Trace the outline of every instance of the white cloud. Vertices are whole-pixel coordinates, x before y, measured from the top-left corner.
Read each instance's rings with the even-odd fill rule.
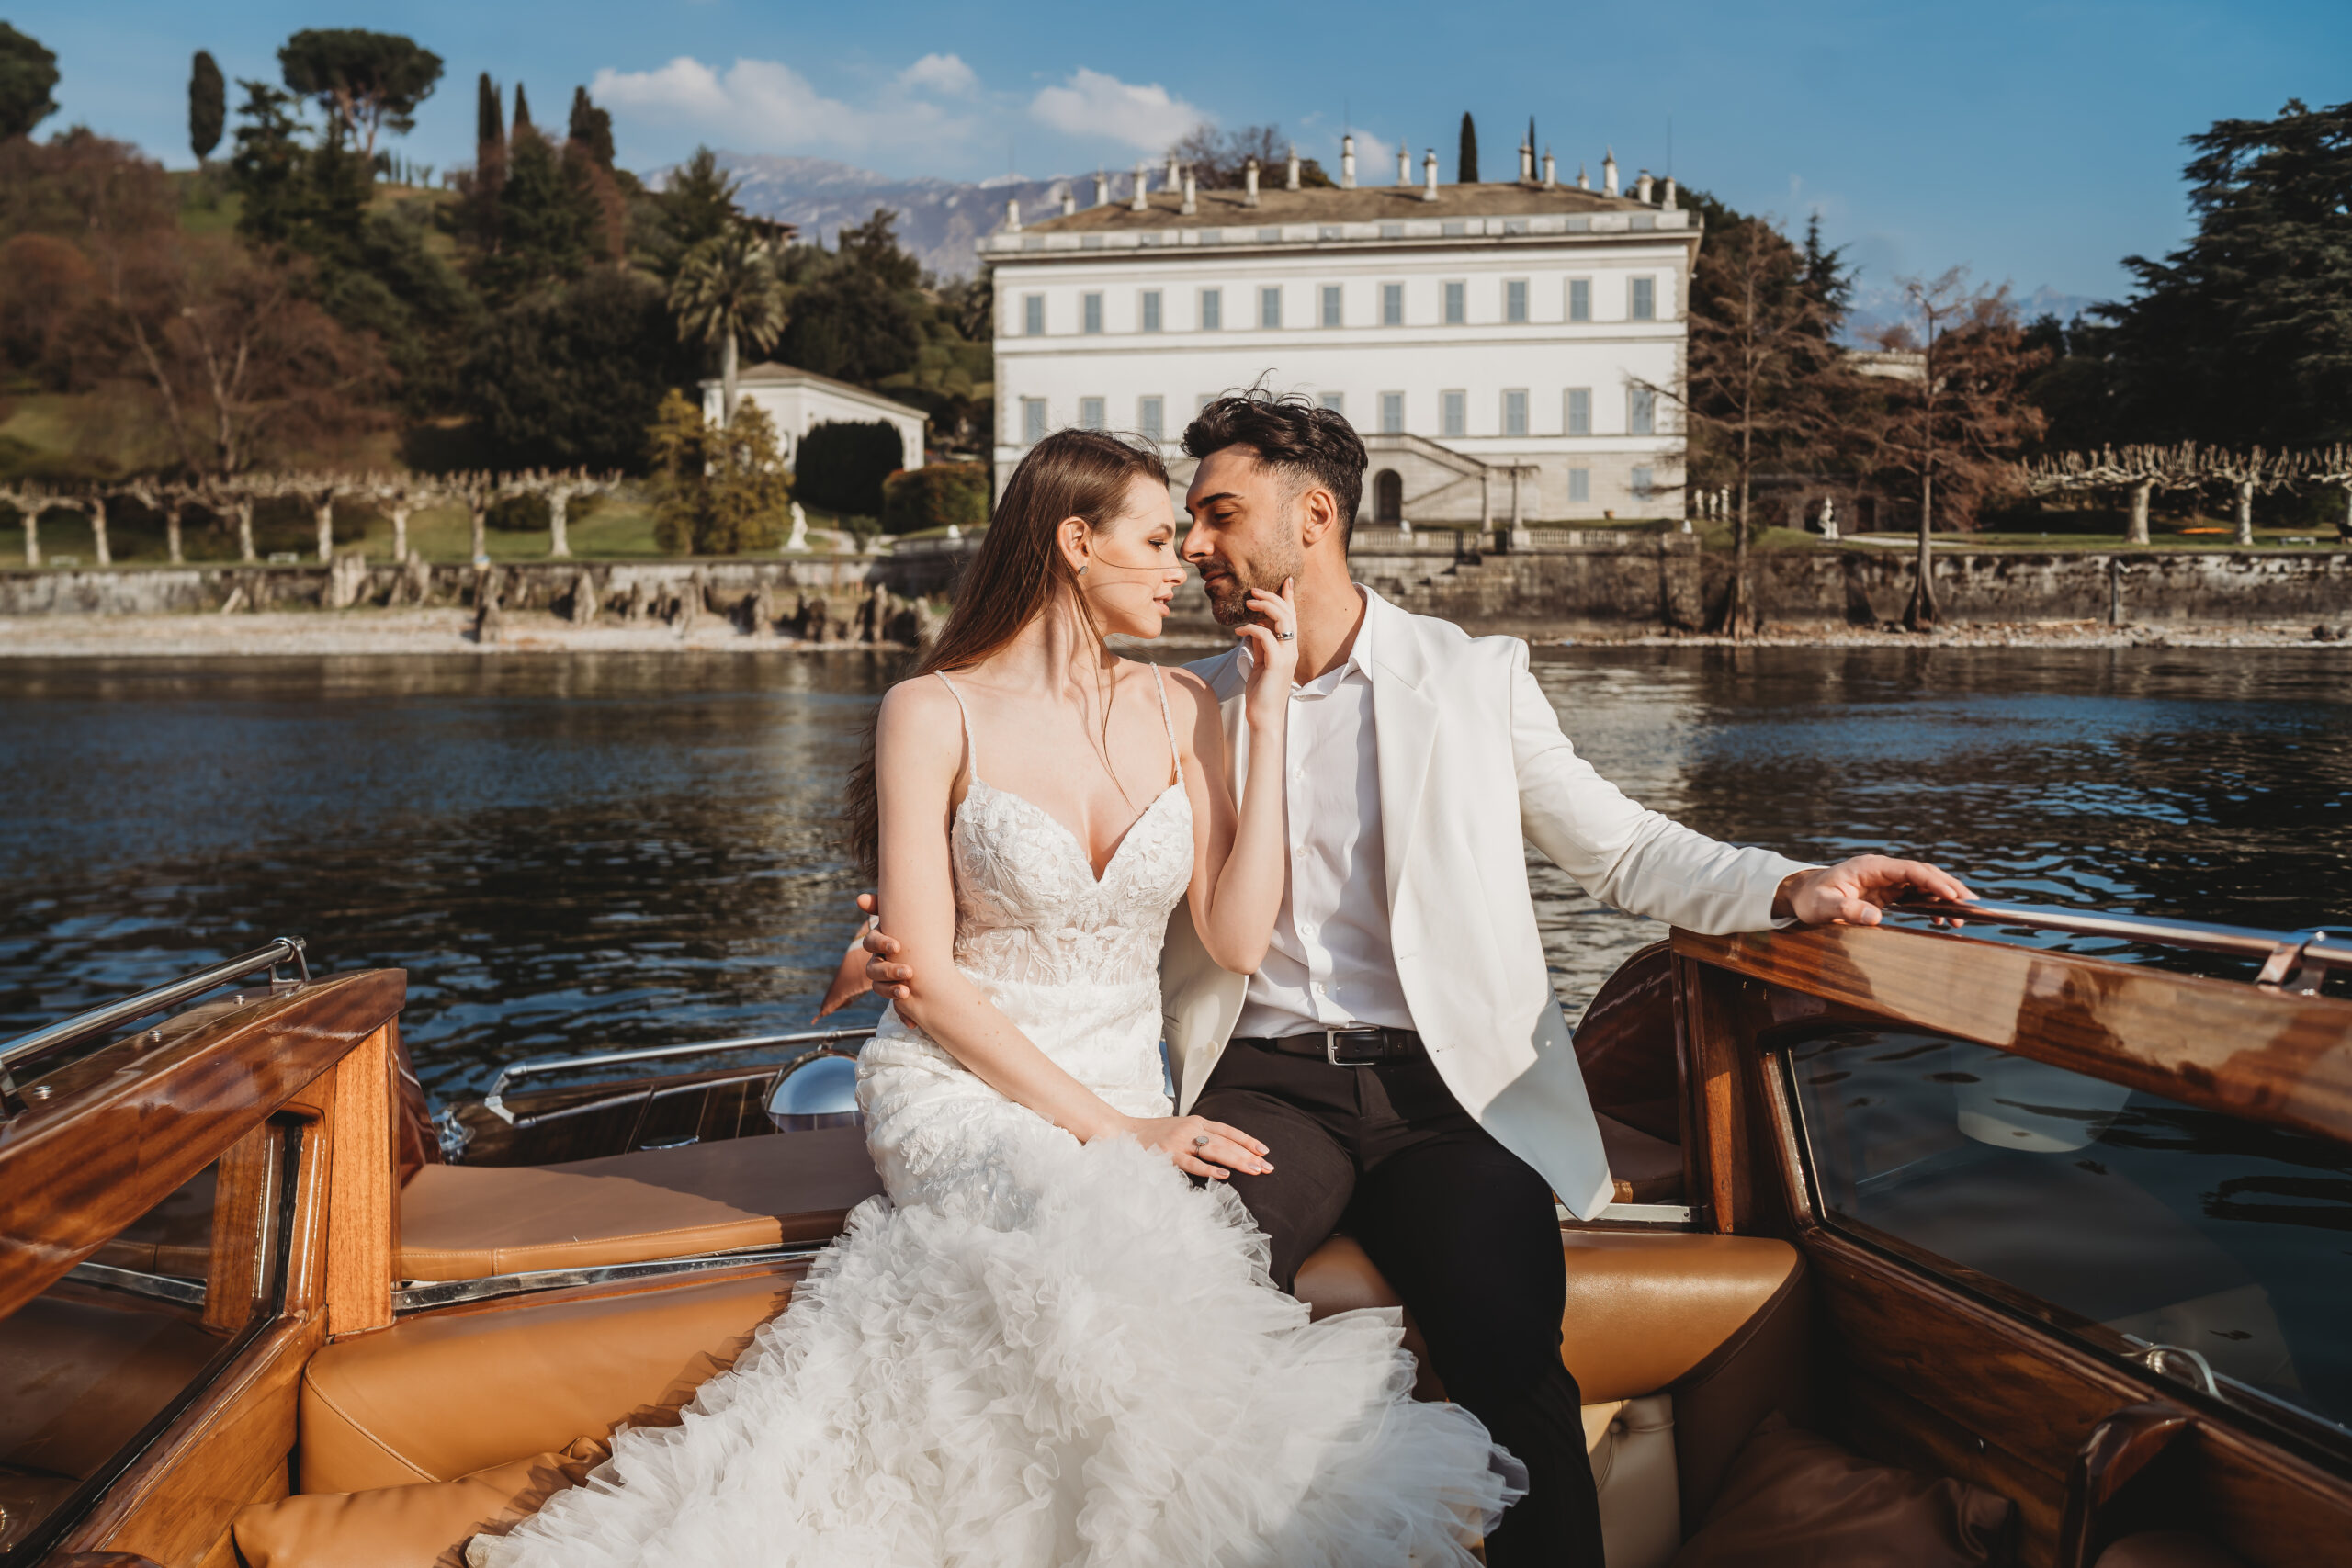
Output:
[[[590,86],[594,96],[628,122],[688,126],[720,137],[742,151],[803,152],[814,148],[851,152],[932,143],[964,125],[934,105],[907,97],[902,87],[922,83],[944,91],[960,82],[977,85],[977,78],[958,58],[933,54],[916,62],[876,104],[861,107],[822,95],[801,74],[780,62],[741,58],[723,73],[689,56],[677,57],[656,70],[642,72],[598,71]]]
[[[1159,85],[1136,85],[1082,67],[1074,71],[1064,85],[1041,89],[1031,102],[1029,114],[1046,126],[1077,138],[1114,140],[1146,152],[1159,152],[1210,117]]]
[[[901,72],[897,79],[899,85],[908,89],[928,89],[944,95],[967,96],[978,91],[979,83],[976,73],[956,55],[934,53],[925,55]]]

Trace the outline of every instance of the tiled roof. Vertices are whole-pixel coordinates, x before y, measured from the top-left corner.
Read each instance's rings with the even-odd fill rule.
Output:
[[[1655,207],[1624,197],[1611,197],[1569,186],[1504,183],[1439,186],[1437,201],[1424,201],[1422,186],[1360,186],[1352,190],[1334,188],[1283,189],[1278,169],[1272,182],[1261,182],[1259,206],[1248,206],[1243,189],[1199,190],[1194,215],[1182,214],[1181,191],[1155,191],[1148,196],[1146,211],[1134,212],[1124,199],[1035,220],[1023,216],[1023,233],[1170,229],[1220,224],[1343,223],[1417,219],[1655,211]],[[1074,189],[1087,188],[1084,179],[1072,182]]]

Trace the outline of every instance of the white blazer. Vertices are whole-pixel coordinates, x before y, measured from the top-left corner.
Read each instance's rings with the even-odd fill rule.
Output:
[[[1391,936],[1397,975],[1415,1023],[1443,1081],[1483,1127],[1539,1171],[1571,1213],[1587,1219],[1611,1201],[1611,1178],[1569,1033],[1552,987],[1528,886],[1524,843],[1530,842],[1603,903],[1707,933],[1767,929],[1778,884],[1803,864],[1768,851],[1722,844],[1637,806],[1577,755],[1530,670],[1526,644],[1516,637],[1473,637],[1449,622],[1406,613],[1366,589],[1367,615],[1376,618],[1371,667]],[[1248,977],[1221,969],[1205,952],[1182,903],[1170,920],[1161,964],[1164,1028],[1182,1111],[1189,1111],[1233,1032]],[[1190,666],[1220,698],[1233,788],[1248,776],[1239,649]]]

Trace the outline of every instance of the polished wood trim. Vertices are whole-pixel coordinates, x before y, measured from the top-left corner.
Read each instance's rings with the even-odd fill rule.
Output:
[[[1704,1195],[1708,1226],[1722,1234],[1744,1230],[1752,1217],[1747,1090],[1743,1039],[1736,1021],[1738,979],[1683,959],[1678,963],[1678,1023],[1686,1074],[1689,1119],[1698,1135],[1686,1147],[1686,1179],[1694,1178],[1687,1190]]]
[[[384,969],[333,977],[242,1010],[142,1054],[135,1038],[97,1052],[62,1094],[0,1124],[0,1317],[11,1313],[222,1154],[248,1131],[397,1015],[404,995],[404,973]]]
[[[264,1247],[276,1214],[273,1190],[285,1166],[277,1132],[266,1123],[255,1127],[221,1155],[218,1163],[210,1247],[207,1272],[208,1291],[201,1321],[207,1328],[232,1334],[243,1331],[254,1318],[256,1291],[264,1282],[264,1271],[270,1259]]]
[[[1964,1038],[2201,1108],[2345,1140],[2352,1138],[2352,1003],[1941,933],[1886,928],[1835,926],[1712,937],[1677,930],[1671,939],[1678,955],[1700,966],[1769,983],[1887,1022]]]
[[[1651,1136],[1672,1142],[1680,1141],[1673,1012],[1674,965],[1670,944],[1661,941],[1640,950],[1623,961],[1599,989],[1574,1028],[1574,1046],[1594,1110]]]
[[[2064,1513],[2057,1540],[2057,1568],[2089,1568],[2117,1533],[2105,1517],[2124,1489],[2190,1429],[2193,1417],[2185,1410],[2168,1401],[2145,1402],[2110,1414],[2096,1426],[2076,1456],[2070,1472]]]
[[[246,1348],[214,1384],[111,1487],[62,1543],[66,1550],[127,1551],[143,1553],[168,1568],[194,1568],[210,1554],[239,1508],[285,1494],[288,1455],[295,1444],[297,1399],[301,1373],[323,1340],[322,1325],[313,1315],[290,1316]]]
[[[392,1119],[397,1098],[390,1023],[348,1052],[334,1067],[334,1110],[326,1126],[330,1168],[324,1289],[328,1333],[332,1338],[390,1326],[394,1320],[392,1299],[399,1252],[399,1156]]]

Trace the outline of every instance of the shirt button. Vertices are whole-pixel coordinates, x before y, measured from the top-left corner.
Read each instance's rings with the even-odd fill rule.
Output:
[[[1325,994],[1325,986],[1321,982],[1317,982],[1311,987],[1314,993],[1319,996]]]

